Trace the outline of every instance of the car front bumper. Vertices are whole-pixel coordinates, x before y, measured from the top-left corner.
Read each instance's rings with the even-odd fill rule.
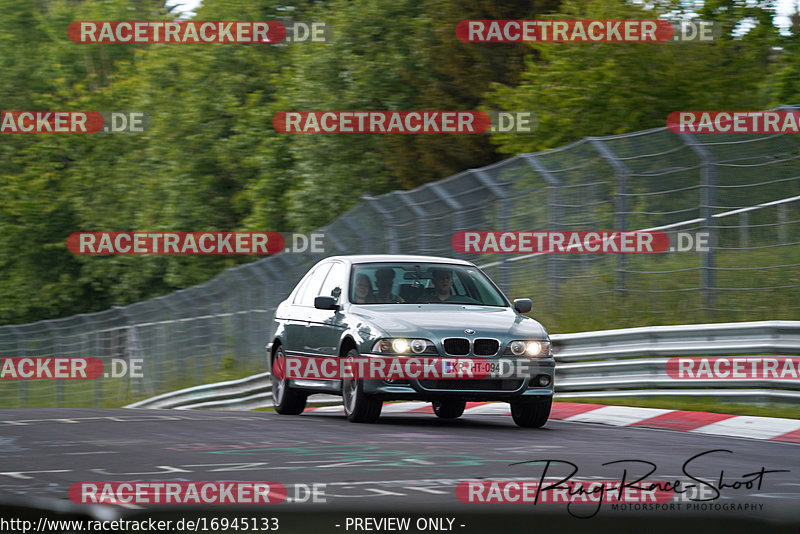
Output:
[[[456,399],[476,401],[485,400],[506,400],[510,398],[537,397],[552,397],[553,393],[555,361],[552,357],[532,359],[520,359],[499,357],[491,360],[510,364],[504,372],[483,378],[412,378],[407,380],[395,381],[378,380],[374,379],[364,380],[364,392],[386,400],[419,400]],[[547,386],[539,386],[539,379],[547,376]],[[522,366],[514,364],[522,361]]]

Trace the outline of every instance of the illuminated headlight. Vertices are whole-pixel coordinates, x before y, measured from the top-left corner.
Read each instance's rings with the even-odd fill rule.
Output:
[[[549,341],[535,340],[515,340],[510,343],[504,352],[504,354],[513,354],[514,356],[541,357],[549,355],[550,345]]]
[[[409,352],[410,346],[407,340],[403,339],[396,339],[392,341],[392,346],[393,352],[401,354]]]
[[[524,342],[520,341],[513,341],[510,345],[510,349],[512,354],[519,356],[523,354],[526,350],[526,346]]]
[[[537,341],[530,341],[526,343],[525,353],[529,356],[535,356],[539,355],[542,351],[542,344]]]

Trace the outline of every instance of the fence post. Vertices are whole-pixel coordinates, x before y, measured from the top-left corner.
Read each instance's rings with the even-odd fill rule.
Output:
[[[708,251],[701,252],[701,285],[704,296],[704,300],[706,308],[712,308],[714,303],[713,281],[714,257],[714,249],[716,245],[716,236],[714,231],[713,214],[715,177],[713,156],[706,147],[698,143],[693,135],[686,133],[679,134],[683,141],[702,161],[700,196],[700,216],[703,220],[701,230],[709,234],[709,244]]]
[[[778,239],[780,244],[783,245],[788,242],[787,225],[787,206],[784,202],[778,205]]]
[[[740,213],[740,219],[739,223],[740,229],[740,248],[745,248],[749,247],[749,217],[747,212]]]
[[[498,199],[500,204],[499,211],[503,214],[500,218],[501,224],[500,230],[504,232],[508,230],[508,220],[510,209],[509,199],[510,195],[500,187],[498,183],[487,173],[480,169],[471,169],[470,171],[481,183],[486,188]],[[500,272],[501,278],[500,285],[504,292],[508,291],[510,287],[510,273],[507,264],[508,261],[507,254],[501,254]]]
[[[94,380],[93,395],[93,402],[95,407],[102,407],[103,394],[103,387],[104,377],[100,376]],[[77,316],[83,324],[87,325],[86,331],[83,337],[82,346],[88,347],[91,345],[89,336],[92,324],[87,317],[87,314],[77,314]],[[91,349],[83,351],[85,356],[99,357],[99,350],[92,353]]]
[[[619,160],[611,149],[602,142],[600,138],[591,137],[587,139],[603,159],[607,161],[614,169],[616,180],[614,199],[615,223],[616,230],[624,232],[627,228],[627,176],[629,171],[626,165]],[[619,294],[624,293],[626,278],[625,274],[626,264],[626,255],[618,252],[616,259],[617,268],[616,271],[616,289]]]
[[[462,227],[462,215],[465,208],[448,193],[442,186],[434,182],[429,184],[430,189],[441,201],[445,203],[454,214],[454,223],[451,229],[450,242],[452,242],[452,234],[456,229],[455,227]],[[451,255],[456,251],[452,250],[452,246],[447,250],[447,254],[442,255]]]
[[[17,383],[18,398],[20,402],[20,407],[24,408],[27,407],[28,397],[28,393],[27,380],[18,380]],[[26,356],[25,352],[19,350],[20,344],[20,339],[24,339],[20,337],[18,328],[12,324],[2,327],[10,329],[13,333],[15,340],[13,345],[14,347],[14,352],[12,352],[12,356]]]
[[[337,219],[340,221],[351,230],[358,240],[360,245],[360,252],[366,254],[370,252],[371,240],[366,238],[363,231],[356,225],[348,215],[342,215]]]
[[[256,335],[255,342],[252,346],[253,354],[250,356],[257,361],[264,357],[264,347],[271,333],[273,315],[269,311],[275,309],[273,297],[272,304],[268,303],[267,290],[271,282],[281,280],[278,278],[271,280],[270,275],[272,271],[267,272],[269,263],[268,258],[252,263],[251,273],[257,278],[260,285],[260,290],[257,294],[262,297],[256,300],[256,308],[248,315],[252,318],[247,322],[251,323],[251,329],[255,332],[263,332],[262,337]],[[264,316],[260,319],[261,315],[262,311]]]
[[[524,155],[523,158],[535,172],[539,174],[548,184],[548,231],[556,231],[556,228],[561,228],[561,181],[548,169],[544,165],[539,159],[532,155]],[[554,299],[558,296],[559,286],[559,278],[558,263],[559,259],[556,254],[550,254],[547,260],[548,264],[548,276],[550,284],[550,293]]]
[[[55,356],[63,356],[56,348],[56,340],[60,340],[60,336],[55,332],[50,320],[42,321],[43,325],[47,330],[49,334],[50,355]],[[64,386],[65,380],[55,380],[57,407],[64,407]]]
[[[120,354],[120,358],[123,358],[127,360],[128,365],[130,365],[131,354],[134,354],[131,346],[136,338],[135,331],[136,323],[130,316],[127,310],[128,306],[112,306],[112,309],[116,311],[119,315],[123,317],[125,324],[124,328],[120,328],[120,333],[124,332],[124,352]],[[125,390],[128,395],[133,395],[130,376],[127,380],[127,386]],[[134,336],[130,335],[132,329],[134,332]],[[158,374],[156,380],[160,381]],[[119,387],[117,390],[119,398]],[[114,357],[112,353],[112,359]]]
[[[366,195],[361,198],[366,201],[368,205],[384,219],[386,228],[389,235],[389,244],[387,252],[391,254],[398,254],[398,240],[395,225],[396,221],[388,211],[383,207],[378,199],[371,196]]]
[[[418,253],[423,254],[428,253],[428,228],[427,213],[420,206],[409,199],[407,193],[402,191],[395,193],[395,196],[400,198],[401,201],[407,205],[418,219],[420,231],[419,240]]]

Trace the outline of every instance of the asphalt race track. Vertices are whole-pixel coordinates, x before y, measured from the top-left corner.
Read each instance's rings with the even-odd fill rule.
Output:
[[[281,531],[303,531],[302,523],[318,532],[381,532],[344,525],[348,517],[396,516],[453,518],[451,532],[486,532],[497,518],[507,516],[508,532],[539,531],[530,522],[567,521],[569,530],[588,528],[621,532],[648,524],[650,532],[668,531],[710,520],[732,532],[729,522],[745,530],[767,525],[772,533],[800,526],[800,444],[724,437],[640,428],[621,428],[552,420],[542,429],[519,429],[507,415],[469,415],[448,422],[427,414],[387,414],[376,425],[350,424],[341,414],[307,413],[301,416],[280,416],[272,412],[63,409],[0,410],[0,502],[19,503],[36,500],[69,502],[68,490],[74,482],[173,481],[267,481],[283,483],[289,496],[285,502],[260,508],[262,512],[287,518]],[[571,480],[629,480],[649,472],[646,461],[656,465],[646,480],[691,482],[687,474],[705,482],[703,494],[688,491],[672,510],[614,509],[611,504],[540,504],[522,503],[488,504],[460,502],[455,489],[461,480],[521,479],[538,481],[549,459],[547,478],[564,478],[576,466]],[[165,510],[130,505],[112,508],[124,517]],[[314,504],[307,490],[317,484],[319,501]],[[2,508],[2,517],[9,516],[11,508]],[[723,488],[714,496],[711,487]],[[252,508],[243,505],[233,513]]]

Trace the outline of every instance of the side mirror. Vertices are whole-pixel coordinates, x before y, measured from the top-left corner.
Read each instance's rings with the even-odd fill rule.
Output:
[[[524,298],[526,299],[515,299],[513,302],[513,306],[516,311],[520,313],[526,313],[532,311],[532,303],[531,299]]]
[[[339,306],[337,303],[337,299],[331,296],[319,296],[314,299],[314,306],[316,309],[329,310],[338,310]]]

